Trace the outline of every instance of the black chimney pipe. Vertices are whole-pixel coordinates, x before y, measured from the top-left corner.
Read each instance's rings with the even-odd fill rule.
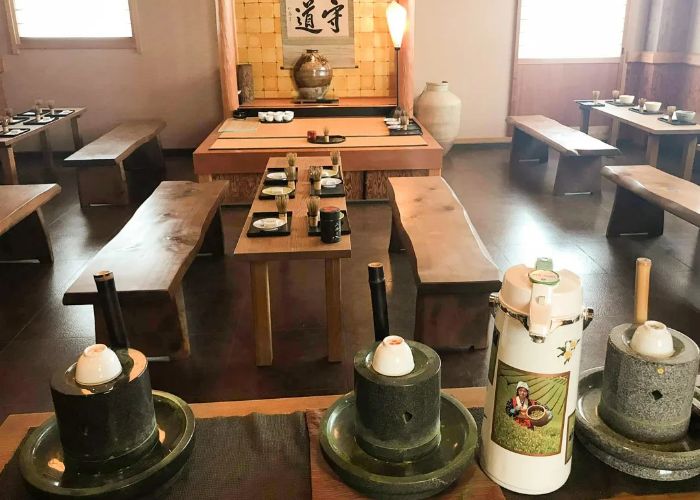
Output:
[[[374,326],[375,341],[382,341],[385,337],[389,335],[389,324],[384,273],[383,266],[380,262],[373,262],[368,265],[369,283],[371,296]]]
[[[110,271],[101,271],[93,275],[97,289],[99,304],[103,314],[109,338],[109,347],[113,349],[127,349],[129,346],[128,338],[116,288],[113,273]]]

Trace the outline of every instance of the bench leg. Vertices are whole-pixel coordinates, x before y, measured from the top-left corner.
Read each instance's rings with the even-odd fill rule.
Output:
[[[684,142],[683,161],[683,178],[686,180],[691,180],[698,142],[697,136],[687,136],[683,138]]]
[[[78,190],[81,208],[87,207],[91,205],[129,205],[129,197],[123,167],[114,165],[116,166],[94,167],[77,167]]]
[[[41,209],[39,208],[34,212],[0,236],[0,260],[37,260],[41,262],[53,262],[53,257],[52,248],[49,235],[46,229]]]
[[[391,229],[391,233],[390,238],[389,249],[388,249],[390,253],[397,253],[402,252],[405,248],[402,242],[400,231],[397,226],[392,216]]]
[[[79,128],[78,121],[78,117],[71,118],[71,125],[74,147],[76,151],[80,149],[84,146],[84,142],[81,134]]]
[[[552,149],[550,152],[549,167],[556,168],[556,174],[553,193],[557,195],[589,193],[594,194],[600,192],[601,182],[602,156],[564,156]]]
[[[328,339],[328,361],[333,362],[341,362],[343,358],[343,338],[342,325],[341,302],[341,263],[340,259],[326,259],[325,264],[325,284],[326,306],[327,337]]]
[[[489,293],[455,293],[441,294],[423,291],[419,285],[416,303],[416,311],[414,339],[436,349],[484,349],[488,346],[489,304]]]
[[[663,235],[664,219],[664,210],[623,188],[617,185],[615,198],[606,234],[608,238],[628,234],[646,234],[652,237]]]
[[[268,366],[272,364],[273,354],[270,307],[270,300],[268,262],[251,262],[250,267],[253,316],[253,328],[255,340],[256,352],[256,366]]]
[[[590,133],[589,132],[590,116],[591,108],[588,106],[579,106],[581,114],[581,122],[580,131],[586,134]]]
[[[547,161],[548,155],[548,149],[547,145],[533,138],[518,128],[514,128],[513,136],[511,145],[510,166],[512,168],[516,167],[522,161],[527,161],[536,160],[540,163]]]
[[[124,160],[124,169],[126,173],[130,200],[133,202],[140,202],[145,201],[165,178],[166,171],[163,153],[158,138],[154,138],[142,145]]]
[[[190,356],[190,347],[184,299],[181,286],[172,296],[148,297],[131,300],[120,296],[120,303],[122,307],[130,344],[134,348],[141,351],[148,357],[166,357],[172,360],[184,359]],[[103,315],[99,305],[93,305],[96,333],[96,342],[103,343],[109,341]]]
[[[221,213],[221,208],[218,208],[209,226],[206,231],[202,246],[199,252],[201,254],[211,254],[215,256],[223,256],[225,253],[225,245]]]

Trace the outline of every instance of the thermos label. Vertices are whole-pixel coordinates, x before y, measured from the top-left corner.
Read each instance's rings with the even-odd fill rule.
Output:
[[[497,370],[494,407],[493,412],[492,441],[511,452],[531,456],[547,456],[560,454],[562,446],[570,372],[554,374],[541,374],[523,371],[510,366],[500,361]]]

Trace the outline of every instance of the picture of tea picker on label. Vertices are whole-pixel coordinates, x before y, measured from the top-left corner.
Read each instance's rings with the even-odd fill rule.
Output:
[[[513,418],[516,423],[521,426],[533,430],[535,426],[545,426],[552,418],[552,411],[545,405],[540,405],[538,401],[532,401],[529,397],[530,389],[527,383],[520,380],[517,384],[515,396],[508,400],[506,404],[506,413]]]

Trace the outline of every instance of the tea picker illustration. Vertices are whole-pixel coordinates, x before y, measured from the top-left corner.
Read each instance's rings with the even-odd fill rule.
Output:
[[[534,430],[535,425],[541,426],[545,425],[551,420],[553,415],[551,410],[545,405],[541,405],[536,401],[531,401],[529,398],[530,389],[527,383],[523,381],[518,381],[516,388],[516,394],[506,404],[506,413],[513,418],[517,424],[530,430]]]

